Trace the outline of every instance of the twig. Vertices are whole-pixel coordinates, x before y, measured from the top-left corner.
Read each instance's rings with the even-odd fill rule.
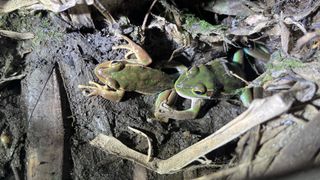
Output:
[[[151,158],[152,149],[152,145],[150,139],[146,134],[141,131],[136,129],[129,126],[127,127],[134,132],[143,136],[146,137],[148,144],[148,153],[147,162],[149,162]]]
[[[34,34],[32,33],[26,32],[28,33],[21,33],[12,31],[4,30],[0,30],[0,36],[4,36],[14,39],[19,40],[23,40],[32,39],[34,38]]]
[[[145,16],[143,22],[142,26],[141,27],[143,34],[145,32],[145,28],[146,26],[147,20],[150,14],[153,7],[157,1],[158,0],[154,0],[151,5],[149,9],[148,10],[148,11]]]
[[[99,12],[106,18],[108,23],[115,24],[116,22],[112,16],[109,12],[99,0],[94,0],[94,4],[93,2],[94,7],[98,9]]]
[[[243,78],[238,75],[234,73],[232,72],[234,71],[229,71],[230,75],[231,75],[241,80],[242,81],[247,85],[251,84]]]

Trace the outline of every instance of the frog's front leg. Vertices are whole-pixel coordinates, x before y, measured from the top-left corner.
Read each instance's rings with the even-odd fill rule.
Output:
[[[181,120],[194,119],[196,118],[200,110],[200,109],[204,103],[204,99],[191,99],[191,106],[189,109],[183,110],[177,110],[172,108],[171,106],[174,102],[177,96],[177,94],[175,90],[167,90],[161,93],[160,93],[156,101],[155,106],[155,112],[154,114],[156,118],[157,119],[163,122],[168,122],[169,119]]]
[[[119,34],[117,35],[119,36],[128,42],[128,44],[116,46],[113,47],[113,49],[126,49],[130,51],[125,54],[125,61],[135,64],[140,64],[146,66],[152,63],[152,60],[148,53],[142,48],[134,42],[129,38],[123,35]],[[135,55],[136,59],[130,59],[129,56],[131,55]]]
[[[103,86],[99,84],[92,81],[89,81],[89,84],[92,86],[82,85],[78,85],[78,88],[86,90],[90,91],[89,92],[89,94],[84,94],[89,97],[90,96],[100,96],[104,98],[115,102],[119,102],[122,98],[124,94],[124,92],[126,91],[122,90],[113,89],[106,85]]]

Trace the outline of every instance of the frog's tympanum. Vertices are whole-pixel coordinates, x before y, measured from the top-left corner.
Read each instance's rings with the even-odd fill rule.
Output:
[[[155,104],[155,118],[166,123],[169,118],[179,120],[192,119],[196,118],[205,99],[210,99],[224,95],[229,95],[234,94],[236,89],[240,89],[244,86],[243,82],[229,73],[231,71],[241,77],[244,77],[240,63],[243,56],[242,50],[235,55],[236,63],[230,63],[217,59],[205,64],[192,67],[184,72],[176,79],[160,70],[151,68],[146,66],[152,63],[152,60],[146,51],[127,37],[123,35],[119,35],[129,43],[115,47],[113,49],[125,49],[129,50],[125,56],[125,60],[118,60],[106,61],[100,64],[95,68],[94,72],[97,77],[104,85],[99,84],[91,81],[88,83],[92,86],[79,85],[79,88],[89,90],[88,96],[92,96],[96,95],[112,101],[120,101],[126,91],[133,91],[144,94],[149,94],[160,93]],[[184,110],[177,110],[171,107],[174,103],[177,95],[191,100],[191,108]],[[247,97],[242,99],[244,105],[249,105],[251,94],[248,90],[244,90],[241,96]],[[136,58],[131,58],[133,54]]]

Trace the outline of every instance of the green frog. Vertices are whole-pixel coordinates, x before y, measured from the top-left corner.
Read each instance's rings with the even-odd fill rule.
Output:
[[[221,59],[217,59],[205,64],[192,67],[188,70],[180,66],[176,68],[182,73],[177,79],[172,76],[167,74],[161,70],[148,67],[152,62],[151,58],[145,50],[124,35],[120,35],[128,44],[113,47],[113,49],[128,49],[124,60],[116,60],[106,61],[96,66],[94,72],[97,77],[104,85],[89,81],[90,86],[84,85],[80,85],[77,87],[90,91],[85,96],[100,96],[106,99],[117,102],[121,100],[126,91],[132,91],[147,95],[156,93],[160,93],[156,101],[154,114],[156,119],[166,123],[170,119],[180,120],[195,119],[197,116],[206,99],[210,99],[224,95],[234,94],[235,90],[244,87],[244,82],[240,80],[229,72],[235,73],[239,77],[244,77],[243,71],[240,64],[243,58],[243,51],[238,51],[234,57],[234,64]],[[184,110],[177,110],[173,108],[175,100],[179,96],[191,100],[191,108]],[[244,90],[241,95],[243,104],[246,106],[251,102],[251,94],[248,90]]]

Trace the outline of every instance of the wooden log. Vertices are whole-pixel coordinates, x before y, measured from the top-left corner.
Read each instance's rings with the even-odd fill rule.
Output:
[[[23,89],[23,94],[25,99],[28,115],[27,150],[26,148],[27,160],[27,179],[37,180],[50,179],[62,179],[63,172],[62,168],[63,163],[64,135],[62,111],[61,106],[59,85],[58,84],[56,71],[53,65],[37,69],[30,74],[25,80],[26,85]]]

